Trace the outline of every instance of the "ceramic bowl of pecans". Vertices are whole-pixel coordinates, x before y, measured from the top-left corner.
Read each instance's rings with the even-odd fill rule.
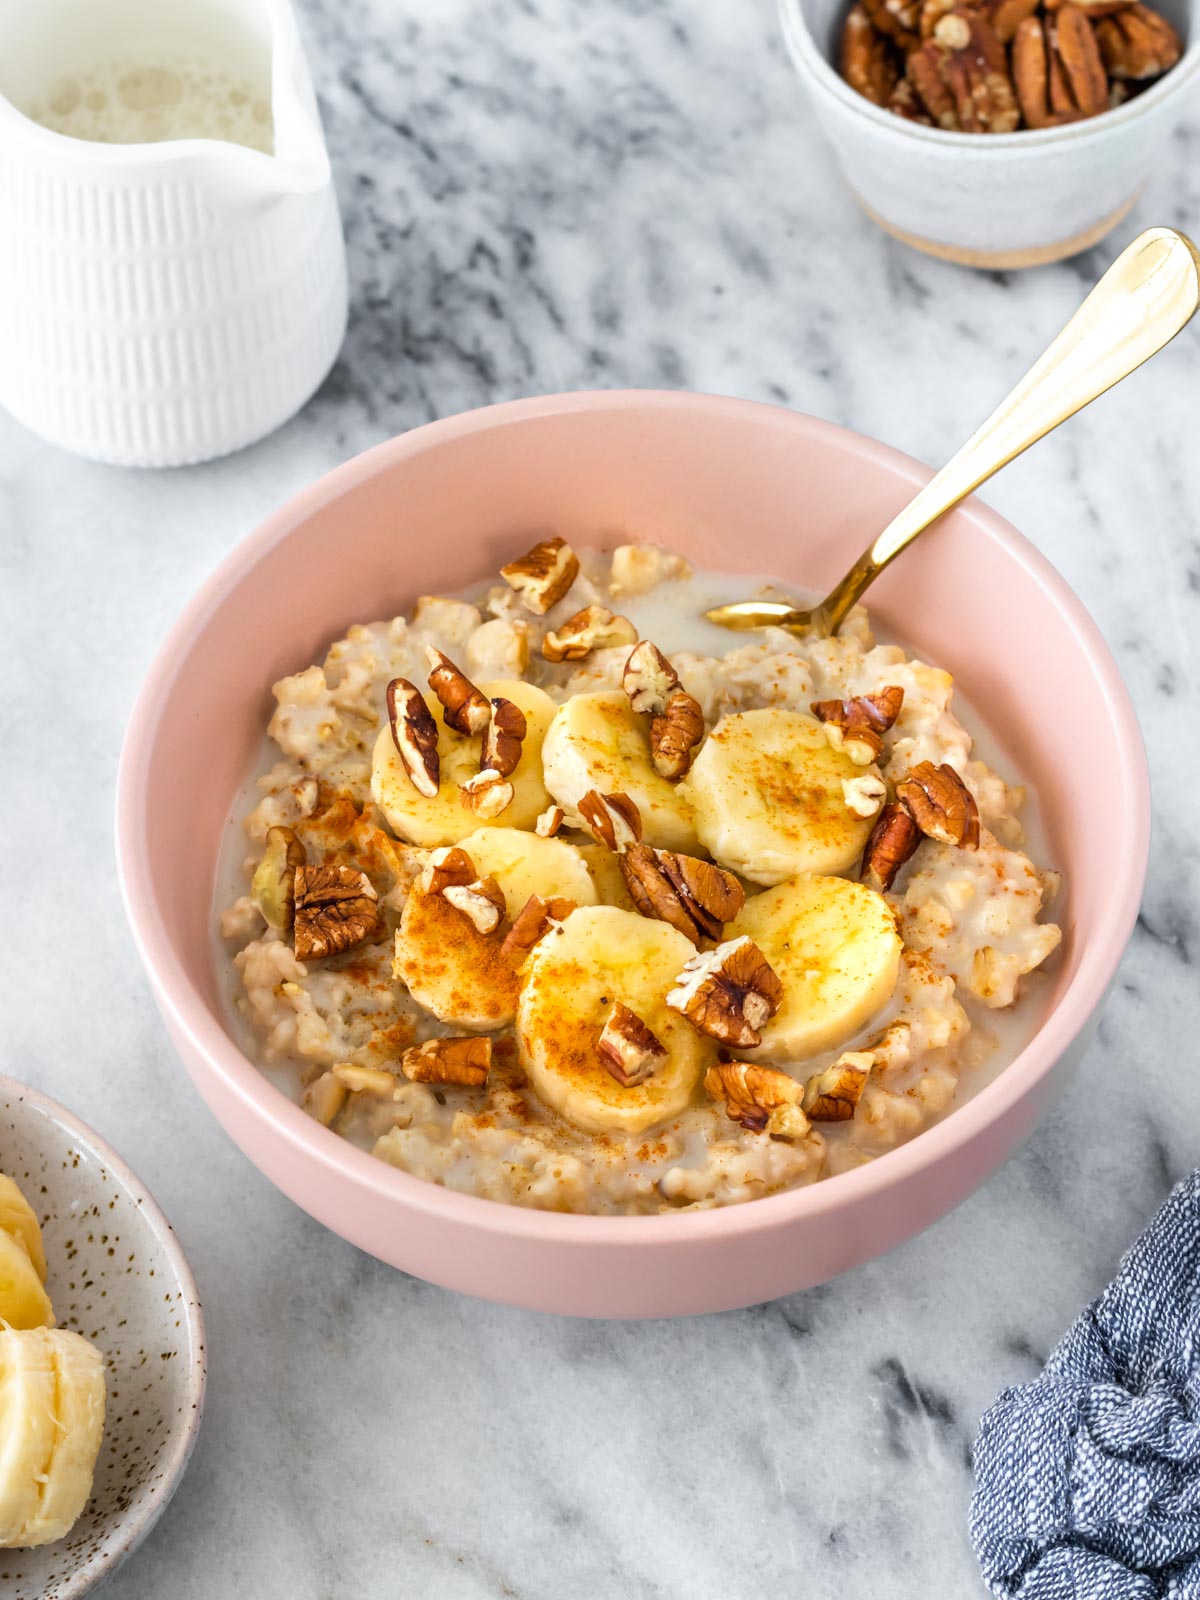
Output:
[[[1070,256],[1096,243],[1129,212],[1154,164],[1156,152],[1183,111],[1200,65],[1199,0],[899,0],[778,0],[785,40],[850,187],[867,213],[895,237],[925,252],[966,265],[993,268],[1034,266]]]

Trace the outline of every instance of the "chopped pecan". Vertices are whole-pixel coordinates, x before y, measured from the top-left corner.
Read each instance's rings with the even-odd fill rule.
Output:
[[[731,1119],[752,1132],[765,1132],[774,1137],[793,1139],[805,1137],[811,1129],[802,1108],[803,1088],[785,1072],[740,1061],[724,1060],[707,1070],[704,1082],[705,1088],[712,1098],[722,1100]]]
[[[638,842],[643,834],[640,812],[635,802],[623,792],[601,795],[597,790],[589,790],[579,802],[577,807],[581,820],[597,841],[611,850],[619,852]]]
[[[539,815],[535,823],[535,832],[538,836],[546,838],[554,837],[562,827],[565,815],[562,807],[553,803],[546,811]]]
[[[507,912],[505,897],[495,878],[490,876],[464,884],[450,884],[442,890],[443,898],[452,906],[466,916],[479,933],[486,936],[496,931]]]
[[[887,788],[883,779],[873,773],[865,773],[842,781],[842,790],[847,807],[860,817],[871,818],[879,812],[886,798]]]
[[[623,673],[622,684],[634,711],[640,714],[660,715],[665,709],[668,697],[681,686],[678,675],[669,661],[649,639],[639,641],[628,657]]]
[[[909,50],[917,44],[920,13],[920,0],[862,0],[863,7],[871,23],[880,33],[893,39],[902,50]]]
[[[812,714],[824,725],[827,741],[835,750],[843,750],[857,765],[868,765],[879,757],[883,750],[883,736],[894,724],[902,708],[904,692],[900,687],[888,686],[874,693],[845,700],[831,700],[811,703]]]
[[[488,1037],[456,1036],[432,1039],[406,1050],[400,1060],[401,1072],[411,1081],[419,1083],[437,1083],[476,1087],[485,1083],[491,1066],[492,1042]]]
[[[376,936],[381,926],[377,895],[366,874],[347,866],[329,864],[318,866],[299,866],[295,873],[294,949],[298,960],[306,961],[340,953]]]
[[[935,840],[969,849],[977,848],[980,837],[980,823],[975,799],[954,768],[945,763],[938,765],[925,761],[918,764],[897,785],[897,798],[907,809],[922,833]]]
[[[597,1052],[609,1072],[618,1082],[627,1087],[640,1084],[650,1077],[660,1062],[667,1057],[668,1051],[648,1026],[629,1008],[618,1000],[604,1025],[597,1046]]]
[[[362,1066],[347,1062],[336,1065],[333,1069],[335,1076],[349,1091],[387,1098],[393,1094],[397,1082],[395,1074],[380,1068]]]
[[[459,792],[462,803],[483,820],[491,820],[500,815],[514,799],[514,787],[494,769],[486,767],[462,781]]]
[[[527,733],[527,722],[523,712],[511,700],[496,698],[491,701],[490,718],[483,741],[480,763],[482,769],[492,769],[502,778],[507,778],[515,769],[520,759],[523,742]]]
[[[409,680],[397,678],[388,683],[386,694],[387,708],[393,741],[408,775],[418,792],[429,799],[438,795],[440,780],[440,765],[436,724],[422,695]]]
[[[732,1048],[747,1049],[761,1045],[762,1031],[783,1002],[783,985],[762,952],[747,935],[719,945],[711,952],[697,954],[687,963],[666,998],[666,1004],[679,1012],[699,1031]]]
[[[812,1121],[843,1121],[853,1118],[875,1060],[873,1052],[844,1052],[831,1067],[809,1080],[805,1091],[804,1110]]]
[[[535,893],[531,895],[512,923],[501,946],[501,953],[510,959],[521,960],[555,924],[560,923],[577,908],[575,901],[565,897],[552,897],[545,899]]]
[[[744,903],[744,891],[735,876],[710,863],[638,843],[629,847],[619,858],[622,876],[634,905],[642,915],[664,921],[680,931],[698,946],[703,937],[720,939],[725,923],[737,916]]]
[[[273,826],[267,831],[265,851],[254,873],[251,885],[251,894],[268,924],[280,932],[288,932],[294,923],[296,869],[306,864],[307,858],[304,846],[292,829],[284,826]]]
[[[638,635],[634,624],[627,618],[593,603],[570,617],[556,630],[547,631],[542,642],[542,655],[551,663],[582,660],[596,650],[636,643]]]
[[[427,681],[443,708],[443,719],[449,727],[464,735],[479,735],[487,726],[492,712],[486,697],[470,681],[458,666],[434,646],[427,646],[426,653],[431,670]]]
[[[332,1070],[322,1073],[304,1090],[302,1104],[305,1111],[323,1126],[330,1126],[344,1105],[348,1097],[347,1087]]]
[[[863,882],[883,893],[890,889],[900,868],[911,858],[920,843],[921,833],[912,817],[903,805],[893,802],[883,807],[865,846],[860,877]]]
[[[523,556],[501,568],[500,574],[522,601],[528,610],[542,616],[567,593],[579,572],[579,560],[564,539],[555,537],[537,543]]]
[[[431,895],[440,894],[448,887],[468,884],[476,878],[475,866],[469,854],[459,846],[446,846],[435,849],[427,860],[419,882],[422,892]]]
[[[1179,34],[1163,16],[1143,4],[1137,3],[1097,20],[1095,32],[1104,65],[1113,78],[1119,80],[1141,80],[1157,76],[1173,67],[1181,58],[1183,47]]]
[[[678,689],[668,695],[663,711],[653,716],[650,729],[650,745],[652,762],[659,775],[672,781],[682,778],[690,768],[695,749],[704,736],[705,724],[700,703],[684,690]]]
[[[932,35],[908,56],[906,72],[919,97],[938,126],[951,131],[1005,133],[1016,129],[1020,115],[1004,49],[991,26],[979,14],[959,9],[942,16],[934,26]]]
[[[888,104],[900,80],[900,66],[894,44],[871,23],[862,4],[855,4],[850,9],[843,28],[839,63],[841,74],[854,89],[874,104],[884,106]]]

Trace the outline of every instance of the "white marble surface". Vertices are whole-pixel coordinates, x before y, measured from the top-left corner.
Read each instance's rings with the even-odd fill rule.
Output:
[[[275,1193],[221,1134],[182,1075],[140,973],[118,901],[110,839],[113,781],[124,722],[154,646],[198,580],[275,503],[351,453],[418,422],[498,398],[581,386],[681,385],[776,400],[860,428],[932,461],[948,453],[1070,311],[1111,250],[1026,276],[975,276],[916,257],[871,229],[840,186],[785,60],[768,0],[612,0],[305,0],[304,12],[346,216],[355,302],[345,354],[321,395],[284,433],[242,456],[191,472],[141,476],[69,460],[0,416],[0,749],[6,951],[0,1068],[61,1096],[121,1148],[175,1220],[206,1298],[212,1364],[209,1413],[189,1477],[156,1531],[107,1591],[116,1600],[409,1595],[439,1600],[748,1597],[772,1588],[814,1599],[981,1593],[965,1530],[971,1434],[1000,1386],[1030,1374],[1177,1177],[1200,1159],[1200,1092],[1193,1047],[1200,934],[1200,762],[1194,742],[1200,587],[1195,333],[996,483],[988,496],[1045,550],[1082,595],[1116,651],[1144,722],[1155,780],[1157,824],[1146,906],[1098,1039],[1067,1100],[1018,1157],[957,1213],[894,1255],[820,1291],[739,1314],[661,1325],[583,1325],[490,1308],[405,1279],[324,1232]],[[1154,220],[1200,225],[1200,118],[1193,115],[1112,246]]]

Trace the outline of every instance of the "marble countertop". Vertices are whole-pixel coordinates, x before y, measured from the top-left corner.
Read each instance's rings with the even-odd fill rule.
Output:
[[[407,1279],[334,1238],[284,1200],[233,1147],[184,1079],[140,972],[118,898],[111,842],[113,783],[124,724],[154,647],[198,581],[271,507],[350,454],[422,421],[501,398],[582,387],[679,386],[774,400],[866,431],[932,462],[943,458],[1057,329],[1118,245],[1152,221],[1200,225],[1200,115],[1178,131],[1136,211],[1110,243],[1073,262],[1025,275],[974,275],[918,257],[874,230],[842,187],[780,46],[770,0],[619,0],[599,8],[571,0],[301,0],[346,220],[353,290],[352,328],[335,372],[303,415],[265,444],[216,465],[155,476],[68,459],[0,416],[0,718],[8,775],[0,790],[7,936],[0,1069],[60,1096],[119,1147],[161,1200],[191,1256],[206,1304],[212,1368],[207,1420],[188,1477],[155,1532],[106,1591],[115,1600],[419,1595],[433,1600],[747,1597],[778,1586],[811,1599],[982,1593],[966,1534],[970,1445],[980,1412],[1003,1385],[1029,1377],[1175,1181],[1200,1159],[1200,1081],[1192,1071],[1200,892],[1200,758],[1193,747],[1200,627],[1200,456],[1195,447],[1196,333],[992,485],[987,496],[1047,553],[1083,597],[1117,654],[1145,728],[1155,783],[1156,833],[1145,907],[1096,1042],[1065,1101],[1018,1156],[959,1211],[893,1255],[818,1291],[740,1313],[670,1324],[586,1325],[489,1307]]]

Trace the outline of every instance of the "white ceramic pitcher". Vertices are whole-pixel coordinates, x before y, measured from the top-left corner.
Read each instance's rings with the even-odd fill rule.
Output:
[[[31,72],[44,69],[50,53],[88,27],[106,40],[147,38],[146,30],[197,26],[198,0],[0,0],[0,402],[37,434],[79,454],[120,464],[165,466],[197,462],[233,451],[274,430],[303,405],[329,371],[343,339],[347,312],[345,258],[337,204],[311,83],[289,0],[202,0],[201,9],[212,23],[232,22],[269,55],[274,154],[207,137],[134,144],[99,143],[51,132],[19,111]]]

